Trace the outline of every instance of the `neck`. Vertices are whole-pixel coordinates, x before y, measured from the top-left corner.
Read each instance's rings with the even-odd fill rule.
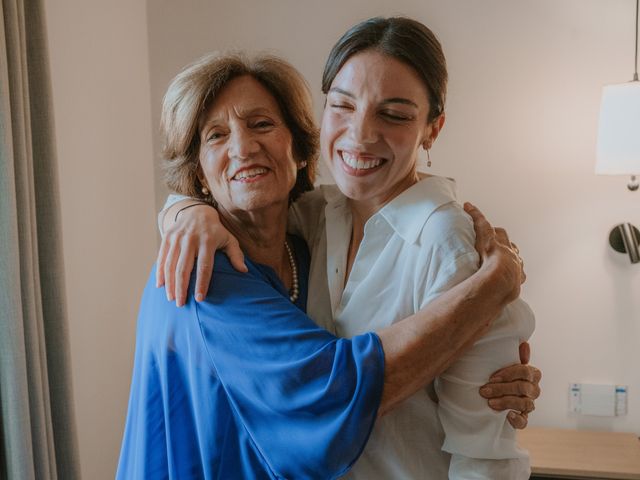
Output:
[[[286,285],[290,285],[290,271],[288,257],[285,250],[286,229],[288,210],[288,203],[265,207],[261,209],[249,211],[228,211],[221,207],[219,211],[223,225],[235,236],[244,252],[254,261],[271,267]]]
[[[350,199],[348,201],[352,216],[352,233],[349,247],[345,277],[345,286],[348,278],[361,242],[363,238],[365,225],[369,218],[400,194],[419,181],[419,176],[414,169],[409,175],[381,195],[362,200]]]
[[[395,184],[388,190],[379,195],[362,200],[350,199],[348,201],[352,216],[353,232],[360,231],[360,239],[363,234],[365,225],[368,219],[399,195],[419,181],[418,173],[414,170],[406,177]]]

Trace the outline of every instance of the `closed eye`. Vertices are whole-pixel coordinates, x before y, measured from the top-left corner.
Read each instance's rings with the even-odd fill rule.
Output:
[[[413,116],[391,111],[383,111],[379,113],[381,115],[387,119],[397,122],[402,122],[409,121],[413,120]]]
[[[333,103],[329,105],[333,108],[340,109],[344,110],[353,108],[351,106],[351,105],[343,103]]]

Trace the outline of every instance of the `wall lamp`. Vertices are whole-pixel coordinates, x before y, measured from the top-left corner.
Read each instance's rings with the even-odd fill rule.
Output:
[[[627,187],[631,191],[637,191],[639,187],[637,176],[640,176],[640,82],[638,78],[638,14],[639,0],[636,0],[635,33],[635,59],[633,80],[624,84],[608,85],[603,88],[598,130],[596,174],[607,175],[625,175],[630,176],[630,181]],[[609,244],[617,251],[621,253],[628,253],[631,263],[640,263],[640,231],[630,223],[624,223],[616,226],[609,235]]]

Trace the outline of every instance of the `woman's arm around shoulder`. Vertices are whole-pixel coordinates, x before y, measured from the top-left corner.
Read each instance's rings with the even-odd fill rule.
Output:
[[[178,307],[185,304],[192,269],[196,266],[195,293],[197,301],[202,299],[207,291],[212,277],[216,250],[220,249],[226,253],[234,267],[239,271],[246,271],[243,253],[236,239],[222,224],[214,207],[200,200],[177,195],[171,195],[159,215],[159,223],[162,239],[157,258],[156,287],[165,286],[166,296],[169,301],[175,300]]]

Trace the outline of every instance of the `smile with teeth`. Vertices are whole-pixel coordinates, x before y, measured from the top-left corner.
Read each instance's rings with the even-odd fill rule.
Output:
[[[256,167],[254,168],[246,169],[239,172],[231,178],[232,180],[236,180],[240,181],[254,178],[260,175],[267,173],[267,169],[263,167]]]
[[[344,163],[350,167],[357,170],[365,170],[374,168],[380,165],[384,160],[380,158],[365,157],[359,156],[346,151],[342,151],[341,156]]]

